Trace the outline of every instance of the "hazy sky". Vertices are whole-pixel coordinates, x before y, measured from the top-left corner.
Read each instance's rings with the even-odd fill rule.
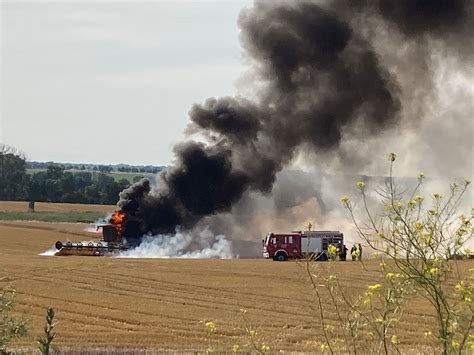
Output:
[[[45,1],[26,2],[3,0],[1,4],[2,19],[0,142],[12,145],[24,152],[29,160],[71,162],[150,164],[170,164],[172,157],[172,145],[182,139],[191,105],[212,96],[232,95],[236,93],[235,84],[246,68],[239,43],[237,21],[240,9],[251,4],[251,0],[213,1],[96,2],[74,1],[51,2]]]

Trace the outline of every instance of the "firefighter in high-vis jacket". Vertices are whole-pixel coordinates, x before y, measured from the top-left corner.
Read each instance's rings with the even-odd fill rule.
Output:
[[[351,253],[352,261],[356,261],[357,259],[357,246],[354,244],[351,249]]]
[[[352,262],[353,261],[357,261],[355,260],[361,261],[362,255],[362,247],[360,243],[356,244],[355,243],[351,249]]]

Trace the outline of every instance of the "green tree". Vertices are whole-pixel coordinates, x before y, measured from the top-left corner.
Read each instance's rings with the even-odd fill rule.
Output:
[[[25,194],[26,164],[24,156],[14,148],[0,143],[0,200],[19,200],[24,198]]]
[[[133,176],[132,182],[135,183],[139,181],[145,177],[143,175],[139,175],[134,177]]]
[[[83,191],[85,187],[92,185],[92,173],[88,172],[78,172],[73,175],[75,189],[81,190]]]
[[[49,179],[56,180],[60,180],[63,176],[64,170],[65,170],[64,166],[55,164],[52,164],[47,167],[47,170],[46,172],[48,180]]]
[[[60,180],[61,184],[60,188],[63,194],[68,194],[76,192],[75,180],[74,179],[74,174],[70,172],[65,172],[67,173],[64,173]]]
[[[114,204],[118,201],[119,197],[119,193],[130,185],[129,181],[126,179],[122,179],[118,182],[113,181],[112,183],[108,183],[104,188],[104,194],[102,195],[102,199],[101,203],[108,204]]]

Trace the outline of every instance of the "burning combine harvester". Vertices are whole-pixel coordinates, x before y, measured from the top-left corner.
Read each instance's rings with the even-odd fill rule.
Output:
[[[122,211],[116,211],[109,220],[109,224],[105,224],[97,226],[97,230],[102,229],[102,239],[97,242],[93,241],[83,242],[72,242],[68,241],[64,243],[58,240],[55,245],[57,252],[53,255],[60,256],[67,256],[71,255],[84,256],[100,256],[117,254],[122,251],[128,250],[130,246],[126,239],[125,228],[127,214]]]

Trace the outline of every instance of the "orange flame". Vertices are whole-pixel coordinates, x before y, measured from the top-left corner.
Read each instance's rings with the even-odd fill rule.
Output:
[[[124,230],[125,224],[125,219],[127,215],[127,213],[122,211],[115,211],[111,217],[109,221],[115,228],[117,237],[117,241],[121,241]]]

